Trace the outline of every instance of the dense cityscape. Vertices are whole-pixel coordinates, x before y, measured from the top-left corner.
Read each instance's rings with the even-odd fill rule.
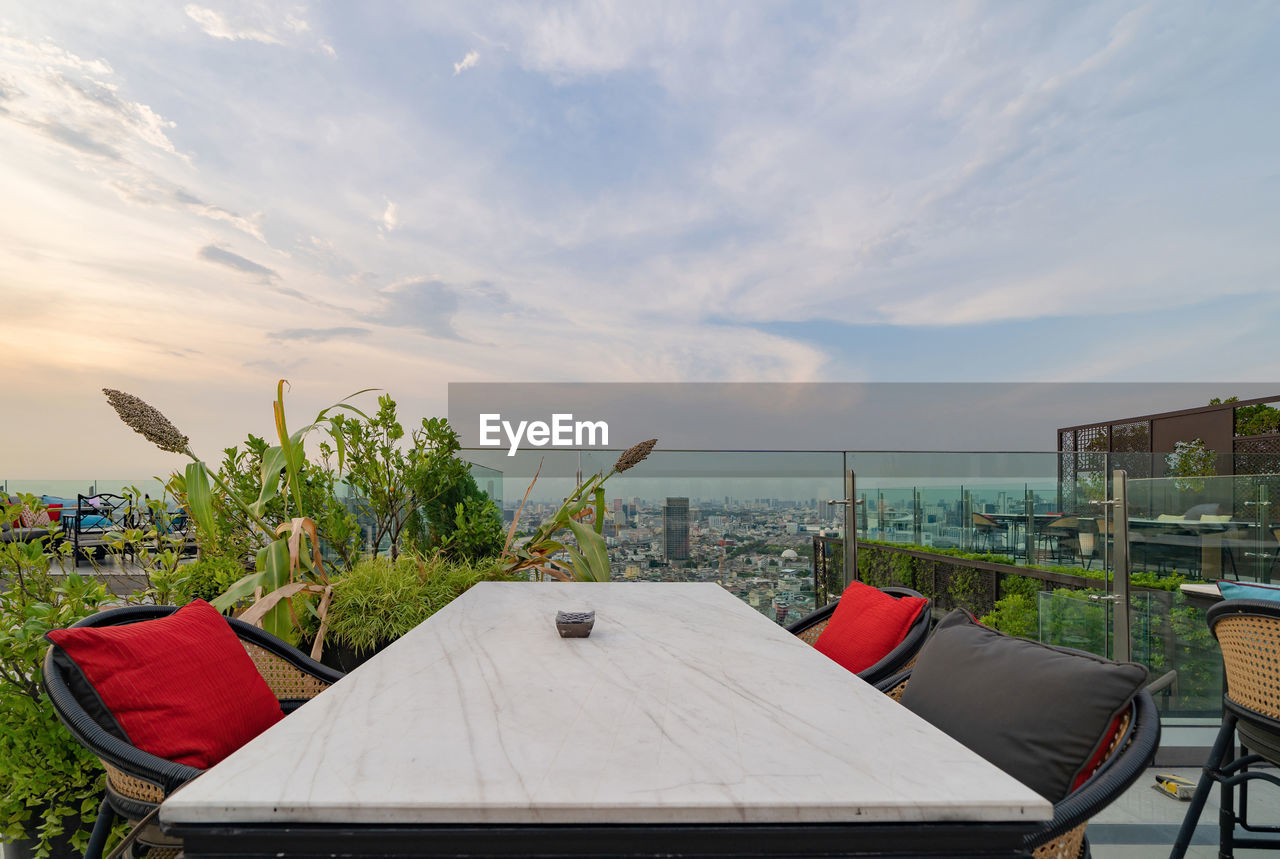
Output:
[[[812,558],[814,536],[838,534],[841,510],[815,498],[804,502],[756,499],[669,497],[659,502],[634,497],[612,499],[603,529],[610,551],[612,578],[627,581],[706,581],[720,584],[760,612],[780,623],[796,620],[814,609],[814,584]],[[555,510],[551,504],[529,504],[521,514],[521,525],[533,526]],[[503,508],[509,525],[517,505],[508,502]]]

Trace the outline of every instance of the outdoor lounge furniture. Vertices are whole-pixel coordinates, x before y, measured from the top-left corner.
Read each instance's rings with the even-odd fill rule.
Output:
[[[112,714],[104,712],[102,702],[57,645],[50,645],[43,667],[45,688],[58,716],[73,736],[98,757],[106,771],[106,789],[85,859],[99,859],[108,834],[117,817],[132,822],[139,844],[152,848],[146,855],[158,859],[175,856],[182,844],[163,835],[153,823],[138,827],[175,790],[205,772],[201,769],[161,758],[138,748],[112,731]],[[344,675],[312,660],[280,639],[237,619],[225,619],[287,715]],[[112,627],[168,617],[179,609],[172,606],[132,606],[104,611],[76,623],[71,629]]]
[[[562,583],[480,582],[318,698],[227,758],[161,805],[161,828],[183,838],[187,857],[306,856],[685,856],[1020,855],[1023,836],[1052,816],[1052,804],[953,739],[902,708],[714,583]],[[591,611],[596,617],[589,637],[562,638],[556,628],[557,611]]]
[[[995,536],[999,534],[1002,547],[1008,534],[1008,527],[985,514],[974,512],[972,516],[972,525],[974,529],[975,537],[976,548],[986,551],[996,548]]]
[[[1206,613],[1207,622],[1222,651],[1226,689],[1223,698],[1222,723],[1175,842],[1170,859],[1179,859],[1185,854],[1214,782],[1221,786],[1219,822],[1219,854],[1230,857],[1236,847],[1280,849],[1280,826],[1251,823],[1248,818],[1248,782],[1261,780],[1280,787],[1280,779],[1273,773],[1256,770],[1257,765],[1280,766],[1280,679],[1275,668],[1280,646],[1280,603],[1271,600],[1233,599],[1214,604]],[[1240,740],[1240,755],[1234,751],[1237,732]],[[1268,835],[1272,838],[1250,837],[1249,833]],[[1238,812],[1235,788],[1240,787]],[[1238,837],[1237,826],[1247,834]]]
[[[49,524],[33,525],[24,525],[21,518],[11,521],[6,517],[0,521],[0,542],[6,543],[13,542],[31,542],[57,533],[57,527]],[[30,514],[22,505],[22,499],[15,495],[8,495],[7,500],[13,511],[19,511],[18,516]],[[45,521],[53,519],[53,515],[45,516]]]
[[[1159,715],[1151,694],[1144,689],[1133,698],[1130,712],[1112,739],[1102,764],[1087,781],[1053,806],[1053,819],[1042,824],[1025,838],[1025,848],[1037,859],[1076,859],[1090,855],[1085,829],[1089,820],[1121,796],[1142,774],[1154,758],[1160,735]],[[912,671],[908,669],[882,681],[876,687],[890,698],[900,701],[909,683]],[[1000,719],[998,711],[993,710],[992,719]]]
[[[898,645],[875,664],[857,673],[858,677],[873,684],[910,666],[926,640],[931,622],[931,604],[927,604]],[[812,646],[827,627],[840,600],[837,600],[813,612],[788,626],[787,630]],[[904,587],[886,587],[879,590],[897,598],[906,597],[923,598],[919,592]]]
[[[132,525],[133,510],[127,498],[110,493],[101,493],[93,496],[78,494],[74,508],[64,512],[65,539],[71,543],[73,563],[77,566],[82,558],[101,560],[106,557],[108,542],[112,535]]]

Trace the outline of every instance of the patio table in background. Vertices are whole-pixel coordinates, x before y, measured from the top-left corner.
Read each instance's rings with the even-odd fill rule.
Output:
[[[1021,541],[1024,555],[1030,563],[1035,548],[1034,543],[1035,538],[1043,534],[1045,525],[1060,518],[1064,514],[1058,513],[1033,513],[1034,527],[1028,530],[1028,514],[1011,512],[1008,513],[989,513],[984,515],[998,522],[1007,523],[1009,530],[1007,545],[1010,552],[1016,554],[1016,548]],[[1018,533],[1021,529],[1022,539],[1018,540]]]
[[[160,815],[163,828],[186,839],[186,856],[391,855],[847,855],[914,853],[942,848],[947,854],[1021,855],[1021,837],[1053,814],[1048,802],[712,583],[482,583],[165,802]],[[590,638],[561,639],[554,626],[556,609],[597,611]]]
[[[1227,535],[1252,533],[1256,535],[1258,527],[1257,522],[1229,521],[1212,521],[1129,517],[1131,542],[1173,550],[1184,548],[1188,550],[1184,559],[1188,568],[1192,567],[1197,551],[1199,556],[1197,566],[1200,579],[1215,580],[1222,577],[1224,550],[1231,550],[1231,545],[1224,542]],[[1232,554],[1233,573],[1239,579],[1239,566],[1243,559]]]

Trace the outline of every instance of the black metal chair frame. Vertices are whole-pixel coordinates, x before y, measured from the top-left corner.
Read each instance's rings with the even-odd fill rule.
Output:
[[[992,519],[985,514],[974,511],[972,515],[972,523],[976,545],[978,536],[982,537],[982,551],[995,551],[997,547],[993,545],[994,541],[994,536],[997,532],[1002,535],[1002,540],[1005,544],[1004,547],[1013,552],[1015,548],[1006,544],[1009,538],[1009,526]],[[979,548],[975,545],[975,549]]]
[[[1140,778],[1153,760],[1159,745],[1161,731],[1159,713],[1151,693],[1143,688],[1134,698],[1131,704],[1132,718],[1114,753],[1103,762],[1087,781],[1055,804],[1053,818],[1025,839],[1026,848],[1029,852],[1062,836],[1089,820],[1112,803]],[[877,689],[888,694],[909,681],[912,672],[909,668],[875,684]],[[1090,855],[1086,831],[1080,856]]]
[[[1219,856],[1230,857],[1236,847],[1255,849],[1280,849],[1280,838],[1241,837],[1236,835],[1237,826],[1245,832],[1263,835],[1280,835],[1280,826],[1249,823],[1247,812],[1249,781],[1264,781],[1280,787],[1280,776],[1249,769],[1256,764],[1280,765],[1280,721],[1232,700],[1229,687],[1223,696],[1223,717],[1221,726],[1182,823],[1170,857],[1180,859],[1185,855],[1214,783],[1220,784],[1219,837]],[[1206,614],[1206,622],[1217,639],[1216,625],[1223,618],[1244,614],[1280,620],[1280,603],[1257,600],[1225,600],[1210,607]],[[1269,754],[1250,753],[1249,741]],[[1241,739],[1239,755],[1235,752],[1237,730]],[[1238,814],[1235,793],[1236,787],[1240,788]]]
[[[93,718],[73,692],[61,667],[55,659],[57,645],[50,645],[43,664],[44,687],[60,720],[74,737],[104,762],[133,777],[162,790],[164,797],[201,774],[203,770],[161,758],[144,751],[110,733]],[[140,821],[157,808],[159,804],[124,795],[107,778],[105,792],[85,855],[86,859],[99,859],[116,817],[135,822]],[[285,642],[243,621],[227,618],[228,623],[239,639],[257,646],[288,663],[298,671],[331,685],[345,675],[311,659]],[[174,606],[131,606],[104,611],[78,622],[71,628],[117,626],[166,617],[178,609]],[[279,700],[284,714],[291,713],[308,700],[304,698],[287,698]]]
[[[931,625],[932,601],[929,601],[921,611],[903,639],[898,645],[875,664],[857,673],[858,677],[873,685],[883,679],[901,671],[920,650],[928,636]],[[787,631],[798,636],[809,628],[830,618],[839,602],[839,598],[831,603],[803,617],[786,627]],[[879,590],[896,598],[907,597],[923,598],[923,594],[908,588],[890,586]]]

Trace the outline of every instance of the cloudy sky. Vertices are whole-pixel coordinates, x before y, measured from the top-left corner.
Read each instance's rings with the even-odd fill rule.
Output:
[[[274,381],[287,377],[299,416],[363,387],[388,389],[411,419],[444,411],[448,381],[1156,381],[1279,380],[1280,168],[1280,9],[1273,3],[682,3],[116,3],[0,3],[0,333],[7,348],[2,478],[132,474],[166,460],[115,422],[97,389],[109,385],[141,395],[171,416],[210,457],[248,432],[269,433]]]

